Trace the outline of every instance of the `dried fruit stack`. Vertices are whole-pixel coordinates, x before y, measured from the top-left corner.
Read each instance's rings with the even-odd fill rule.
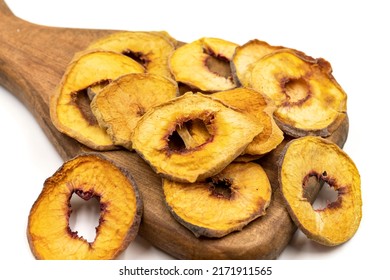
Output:
[[[138,153],[162,179],[162,186],[167,207],[178,222],[192,231],[194,235],[220,238],[234,231],[240,230],[252,221],[264,215],[272,197],[271,184],[258,159],[285,145],[279,161],[279,183],[292,219],[310,238],[326,245],[341,244],[353,236],[359,225],[361,214],[360,176],[351,159],[336,145],[323,138],[331,135],[347,117],[346,106],[347,95],[333,77],[330,64],[322,58],[316,59],[294,49],[270,45],[264,41],[252,40],[242,46],[219,38],[203,38],[187,44],[180,43],[165,32],[117,32],[94,43],[86,50],[77,54],[69,65],[51,101],[51,119],[58,130],[91,148],[100,151],[123,148]],[[338,192],[338,199],[323,210],[314,210],[305,194],[305,184],[310,177],[327,183]],[[334,228],[335,224],[343,224],[340,229]],[[35,233],[29,232],[31,241]]]

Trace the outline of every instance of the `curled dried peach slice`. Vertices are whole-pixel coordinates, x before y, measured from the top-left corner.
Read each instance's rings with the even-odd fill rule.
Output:
[[[59,131],[75,139],[81,143],[95,150],[105,150],[114,149],[115,146],[107,133],[100,127],[92,113],[90,107],[90,100],[87,94],[89,88],[93,87],[96,90],[98,84],[107,84],[111,81],[123,75],[130,73],[140,73],[144,72],[144,68],[138,63],[132,59],[123,55],[114,52],[102,51],[82,52],[75,57],[73,61],[69,64],[56,91],[55,95],[50,99],[50,114],[52,122]]]
[[[233,76],[237,84],[247,87],[250,85],[250,69],[253,63],[267,55],[276,51],[285,48],[280,46],[274,46],[270,45],[266,42],[255,39],[249,41],[241,46],[237,47],[234,54],[232,58],[231,65]]]
[[[232,163],[217,175],[209,178],[204,182],[192,183],[183,183],[175,182],[165,179],[163,181],[163,187],[166,204],[176,220],[193,232],[195,236],[222,237],[234,231],[240,230],[249,223],[264,214],[270,202],[272,193],[270,183],[264,170],[260,165],[253,163]]]
[[[176,81],[183,83],[191,87],[202,91],[209,92],[231,89],[236,87],[232,77],[229,64],[235,49],[239,45],[219,38],[202,38],[184,45],[176,49],[170,58],[169,65],[172,73]]]
[[[130,175],[99,155],[91,154],[85,154],[69,160],[49,178],[45,182],[42,191],[32,207],[29,216],[27,234],[30,247],[35,257],[40,259],[113,259],[129,245],[137,235],[142,215],[143,204],[136,185]],[[96,197],[99,201],[101,210],[99,224],[96,230],[96,236],[94,241],[90,243],[76,233],[72,232],[69,226],[69,219],[71,210],[69,206],[71,197],[74,193],[86,200]]]
[[[98,49],[117,52],[128,56],[134,59],[145,67],[146,71],[153,74],[171,77],[170,70],[168,66],[168,60],[171,54],[175,49],[176,41],[166,32],[159,32],[125,31],[123,32],[116,32],[108,36],[102,38],[96,41],[89,46],[88,49]]]
[[[247,146],[243,153],[244,154],[250,157],[246,157],[248,160],[252,156],[256,158],[265,154],[276,148],[284,139],[283,133],[279,127],[278,127],[273,118],[273,114],[276,108],[273,103],[269,98],[254,90],[247,88],[238,88],[230,90],[213,93],[211,96],[220,100],[228,105],[237,109],[252,118],[257,122],[262,124],[263,128],[262,132],[254,138],[252,142]]]
[[[105,129],[115,145],[119,145],[131,150],[132,148],[131,139],[131,135],[138,121],[148,109],[177,97],[178,93],[178,87],[175,81],[162,76],[146,73],[132,73],[120,77],[109,84],[95,96],[91,103],[91,109],[101,127]]]
[[[300,229],[311,239],[319,243],[329,246],[333,246],[341,244],[349,240],[356,232],[358,228],[362,217],[361,182],[359,173],[356,166],[349,156],[335,144],[319,137],[311,136],[307,136],[290,141],[282,153],[279,168],[279,182],[283,196],[287,204],[288,210],[293,220]],[[305,195],[305,187],[308,181],[313,177],[318,180],[326,183],[337,192],[337,199],[329,203],[325,208],[314,210],[310,202]]]
[[[290,50],[282,50],[268,55],[254,63],[251,69],[251,77],[250,84],[252,88],[263,93],[272,99],[277,107],[274,115],[278,124],[284,132],[294,137],[298,137],[308,135],[316,135],[324,137],[331,135],[346,117],[346,106],[347,96],[346,94],[331,74],[332,70],[330,65],[325,59],[315,59]]]
[[[202,94],[194,94],[189,92],[182,96],[152,108],[141,118],[136,127],[132,139],[133,147],[151,166],[157,173],[176,181],[193,182],[215,175],[236,158],[262,129],[262,126],[245,115],[226,106],[221,102]],[[193,123],[201,125],[206,133],[196,136],[205,141],[198,143],[187,134],[189,139],[182,138],[178,131],[185,127],[192,126]],[[183,132],[192,131],[190,129]]]

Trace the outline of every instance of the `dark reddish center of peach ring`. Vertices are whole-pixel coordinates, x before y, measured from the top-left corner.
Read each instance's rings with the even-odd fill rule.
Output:
[[[301,77],[296,79],[284,78],[280,82],[281,88],[286,97],[285,101],[283,102],[281,106],[285,107],[300,106],[306,102],[312,96],[312,92],[310,86],[307,81],[308,77]]]
[[[94,198],[99,202],[100,210],[99,225],[96,229],[96,233],[97,235],[100,226],[104,220],[104,213],[106,208],[105,204],[101,202],[100,195],[90,190],[89,191],[85,191],[81,189],[74,189],[69,197],[68,208],[68,222],[72,211],[72,209],[70,204],[70,200],[72,196],[74,193],[78,195],[81,198],[86,201],[91,200],[89,199]],[[74,238],[79,238],[78,233],[77,231],[72,231],[68,223],[68,231],[70,235]]]
[[[184,154],[198,150],[202,149],[205,145],[213,141],[216,129],[214,123],[215,117],[214,113],[210,112],[204,112],[198,115],[188,117],[184,117],[178,118],[171,128],[164,137],[164,141],[167,143],[165,151],[168,156],[174,154]],[[203,131],[203,136],[207,136],[203,142],[196,145],[192,147],[187,147],[184,140],[180,135],[178,131],[180,129],[185,129],[188,133],[188,137],[192,137],[196,132],[192,131],[195,129],[199,129]]]
[[[204,48],[203,51],[208,55],[205,60],[204,63],[207,69],[211,72],[217,75],[233,81],[233,78],[230,65],[230,60],[225,57],[215,53],[209,48]]]
[[[208,186],[209,184],[209,189],[211,193],[211,195],[217,198],[223,199],[230,200],[233,198],[232,186],[232,182],[230,179],[226,178],[222,178],[212,177],[207,180]]]
[[[122,54],[131,58],[139,63],[145,67],[147,67],[150,62],[149,58],[144,53],[140,52],[135,52],[130,50],[126,50],[122,52]]]
[[[315,210],[318,211],[322,211],[326,209],[337,208],[342,207],[342,203],[343,195],[347,192],[347,188],[339,185],[334,177],[329,176],[326,171],[319,173],[315,171],[310,171],[304,178],[302,182],[303,189],[302,196],[306,199],[312,203],[314,202],[321,188],[324,184],[328,184],[330,188],[334,189],[337,193],[337,198],[333,201],[328,201],[326,207]]]

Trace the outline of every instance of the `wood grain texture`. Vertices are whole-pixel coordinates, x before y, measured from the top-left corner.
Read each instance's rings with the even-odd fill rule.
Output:
[[[286,141],[279,148],[259,161],[265,169],[270,179],[273,189],[273,198],[265,216],[251,223],[240,232],[236,232],[219,239],[203,238],[197,238],[188,230],[175,221],[167,209],[164,203],[161,185],[161,180],[137,154],[128,151],[122,150],[101,153],[131,173],[138,185],[144,202],[144,213],[139,234],[154,245],[176,258],[183,259],[276,259],[289,242],[296,229],[285,207],[277,182],[277,162],[279,153]],[[2,0],[0,1],[0,83],[21,100],[34,116],[63,159],[67,160],[83,153],[92,151],[72,139],[58,132],[52,124],[49,115],[49,100],[60,80],[67,65],[75,53],[82,50],[93,41],[115,31],[109,30],[96,30],[61,28],[48,27],[30,23],[15,17]],[[348,132],[348,120],[346,119],[339,129],[331,136],[331,140],[342,146],[346,140]],[[319,188],[317,184],[313,189],[314,194]]]

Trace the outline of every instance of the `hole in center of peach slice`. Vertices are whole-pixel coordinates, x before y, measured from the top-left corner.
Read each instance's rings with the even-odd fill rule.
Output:
[[[331,186],[327,183],[325,182],[318,194],[316,199],[312,205],[313,209],[319,211],[323,210],[329,206],[329,205],[333,205],[338,199],[338,192]]]
[[[168,140],[168,145],[169,151],[174,152],[181,152],[185,151],[186,147],[186,146],[183,140],[180,136],[176,129],[169,135]]]
[[[308,84],[305,79],[301,78],[297,78],[299,79],[286,79],[286,80],[282,82],[282,87],[283,91],[286,96],[286,99],[282,106],[297,106],[301,105],[310,98],[311,94],[310,88]]]
[[[72,233],[77,236],[84,239],[90,243],[94,242],[96,235],[96,230],[99,225],[100,221],[100,217],[101,207],[100,203],[97,197],[89,194],[83,195],[83,193],[77,194],[73,193],[70,200],[70,205],[71,213],[69,219],[69,227]]]
[[[223,57],[218,56],[212,53],[206,52],[209,55],[205,61],[205,65],[211,72],[228,79],[232,79],[232,74],[229,60]]]
[[[307,175],[303,181],[303,191],[302,196],[306,199],[312,204],[313,210],[317,211],[321,211],[327,208],[334,208],[339,206],[341,202],[341,197],[343,188],[335,189],[333,184],[335,183],[334,180],[327,175],[326,170],[321,174],[314,172],[312,172]],[[320,186],[322,182],[322,187]]]
[[[209,189],[211,193],[211,195],[218,198],[230,200],[232,197],[232,182],[228,179],[225,178],[221,179],[209,179],[208,181],[209,185]]]
[[[169,135],[168,140],[168,145],[170,151],[178,153],[182,153],[190,151],[196,149],[212,140],[212,136],[207,127],[207,125],[204,120],[196,118],[182,122],[177,123],[174,131]]]
[[[91,101],[96,94],[104,87],[108,85],[109,81],[100,81],[93,85],[92,85],[85,89],[72,93],[72,100],[73,104],[75,104],[80,111],[85,120],[91,125],[94,126],[98,125],[98,124],[97,120],[92,112],[90,105]]]
[[[134,52],[130,50],[126,50],[122,52],[122,54],[129,57],[134,60],[140,64],[145,67],[147,67],[149,63],[150,62],[148,58],[144,53],[140,52]]]

